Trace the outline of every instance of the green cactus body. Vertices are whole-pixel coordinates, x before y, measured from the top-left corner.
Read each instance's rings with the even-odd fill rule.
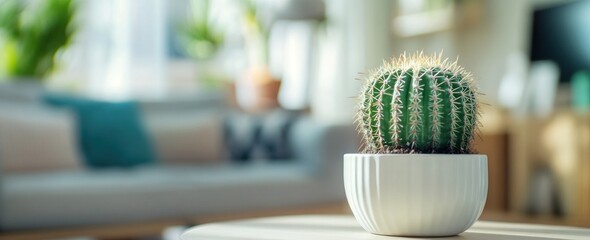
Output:
[[[470,145],[478,125],[478,114],[477,92],[474,87],[471,75],[465,71],[454,62],[441,59],[441,55],[426,57],[421,54],[408,56],[404,55],[385,64],[375,72],[370,75],[360,95],[360,101],[357,118],[359,129],[364,139],[364,152],[369,153],[471,153]]]

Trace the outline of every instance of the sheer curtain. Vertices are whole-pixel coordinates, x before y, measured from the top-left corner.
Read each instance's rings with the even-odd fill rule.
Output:
[[[160,97],[166,94],[167,86],[165,81],[167,56],[166,27],[166,0],[88,0],[79,2],[77,36],[65,55],[68,75],[77,77],[78,90],[86,95],[109,99],[146,98]]]
[[[78,2],[76,37],[67,49],[60,56],[62,67],[54,77],[56,88],[73,88],[77,92],[94,97],[116,100],[133,98],[148,99],[166,99],[172,97],[191,95],[207,90],[200,89],[198,75],[195,61],[185,56],[179,42],[179,27],[191,16],[191,0],[86,0]],[[241,0],[213,0],[211,4],[210,19],[226,36],[226,43],[231,51],[222,50],[222,55],[231,60],[219,62],[217,67],[230,74],[237,71],[243,65],[241,52],[234,49],[240,48],[240,12]]]

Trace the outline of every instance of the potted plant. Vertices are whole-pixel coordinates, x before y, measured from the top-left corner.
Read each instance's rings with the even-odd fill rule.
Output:
[[[245,111],[253,113],[268,111],[279,107],[278,96],[281,85],[281,81],[274,76],[271,72],[269,64],[269,27],[265,24],[260,16],[258,2],[253,0],[242,2],[242,29],[243,33],[245,50],[247,58],[247,67],[240,75],[236,81],[235,88],[235,94],[238,105]]]
[[[357,117],[358,129],[364,141],[361,154],[344,154],[344,182],[347,199],[353,213],[360,225],[368,232],[383,235],[435,237],[456,235],[468,229],[479,217],[483,209],[487,194],[487,156],[472,153],[471,143],[478,128],[478,93],[474,86],[472,76],[456,63],[442,59],[441,55],[426,56],[421,53],[410,55],[404,54],[381,67],[369,75],[360,95]]]
[[[39,92],[44,90],[42,83],[54,68],[56,56],[71,40],[74,33],[72,23],[74,16],[75,7],[71,0],[24,1],[16,0],[0,1],[0,84],[0,97],[12,99],[36,99]]]
[[[18,80],[27,81],[41,81],[54,67],[55,57],[59,50],[68,44],[72,38],[73,32],[71,24],[74,13],[74,7],[71,0],[50,0],[31,3],[24,1],[9,0],[0,3],[0,38],[1,48],[0,73],[5,76]]]

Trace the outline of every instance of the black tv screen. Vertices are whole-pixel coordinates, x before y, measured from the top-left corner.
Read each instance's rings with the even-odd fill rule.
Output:
[[[565,3],[558,6],[535,10],[533,14],[532,28],[531,61],[544,60],[553,60],[560,67],[560,82],[569,82],[573,74],[580,70],[590,70],[590,0],[584,0]]]

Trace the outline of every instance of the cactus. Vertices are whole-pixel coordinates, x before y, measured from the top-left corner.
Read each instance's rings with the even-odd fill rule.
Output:
[[[454,62],[442,58],[442,54],[427,56],[421,53],[410,55],[404,53],[397,59],[393,59],[370,74],[361,92],[357,116],[358,129],[362,136],[364,141],[362,152],[367,153],[430,153],[457,154],[472,153],[471,144],[474,135],[478,130],[478,119],[479,115],[477,98],[479,94],[475,88],[470,74]]]

